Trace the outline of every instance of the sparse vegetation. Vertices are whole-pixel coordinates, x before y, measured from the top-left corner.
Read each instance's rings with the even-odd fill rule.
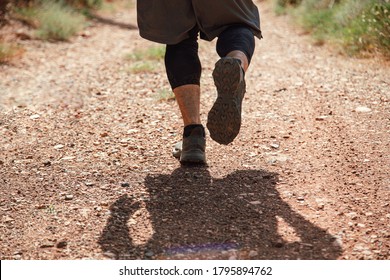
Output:
[[[0,40],[0,64],[6,63],[10,61],[15,57],[21,54],[23,50],[22,49],[22,48],[14,44],[10,43],[2,42]]]
[[[151,46],[145,50],[137,49],[133,52],[132,53],[127,55],[127,58],[133,60],[137,61],[142,60],[160,60],[164,58],[165,52],[165,46]]]
[[[84,16],[77,12],[69,6],[68,6],[56,1],[46,1],[39,2],[39,4],[15,9],[18,18],[21,19],[37,29],[36,34],[37,37],[45,40],[60,40],[64,41],[68,40],[83,28],[85,21]]]
[[[147,72],[152,72],[155,70],[155,66],[149,61],[136,61],[130,66],[129,70],[130,72],[135,74]]]
[[[357,55],[367,53],[381,53],[390,58],[390,0],[362,0],[358,1],[352,0],[274,0],[276,4],[276,9],[277,13],[291,13],[303,27],[312,33],[317,42],[331,42],[339,44],[343,46],[347,53]]]
[[[172,90],[168,89],[161,89],[157,94],[156,98],[160,101],[171,101],[175,100],[175,96]]]
[[[126,59],[128,59],[133,62],[130,68],[130,72],[134,73],[151,72],[155,70],[156,66],[160,64],[159,62],[164,58],[165,52],[165,46],[151,46],[145,50],[137,49],[131,53],[126,55]]]

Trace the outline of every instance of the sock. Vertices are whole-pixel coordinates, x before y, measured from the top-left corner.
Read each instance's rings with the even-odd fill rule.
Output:
[[[197,128],[200,128],[202,133],[202,136],[205,137],[205,131],[203,125],[199,124],[194,124],[196,125],[189,125],[184,127],[184,130],[183,137],[187,137],[191,135],[192,131]]]

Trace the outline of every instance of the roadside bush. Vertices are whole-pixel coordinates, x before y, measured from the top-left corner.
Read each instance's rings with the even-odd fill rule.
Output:
[[[279,14],[282,8],[284,12],[290,13],[306,30],[310,31],[315,39],[319,42],[331,42],[341,44],[348,54],[358,54],[370,52],[380,52],[386,56],[390,57],[390,0],[303,0],[299,1],[287,0],[274,0]]]
[[[39,25],[37,32],[38,37],[42,39],[51,40],[67,40],[78,32],[83,28],[85,21],[84,17],[70,8],[56,2],[48,2],[43,4],[38,11],[38,15]]]
[[[69,6],[67,6],[59,1],[47,1],[39,1],[39,3],[18,8],[15,8],[16,17],[37,29],[36,32],[36,36],[41,39],[48,40],[56,40],[65,41],[67,40],[78,32],[84,27],[85,21],[85,17]]]

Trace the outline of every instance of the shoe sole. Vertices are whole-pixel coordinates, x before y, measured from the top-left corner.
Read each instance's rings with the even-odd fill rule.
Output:
[[[207,123],[207,127],[210,133],[211,138],[218,143],[226,145],[232,142],[239,133],[241,125],[241,109],[242,101],[245,91],[245,83],[241,75],[243,75],[241,67],[237,60],[233,58],[221,58],[216,64],[213,74],[214,82],[217,88],[218,96],[208,115]]]

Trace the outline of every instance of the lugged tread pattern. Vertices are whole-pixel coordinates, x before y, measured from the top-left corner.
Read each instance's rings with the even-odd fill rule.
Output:
[[[208,115],[207,126],[210,133],[210,137],[215,141],[221,144],[227,145],[233,141],[239,133],[241,125],[241,112],[242,102],[245,92],[245,82],[243,78],[243,71],[239,61],[234,58],[226,57],[220,59],[216,64],[213,74],[214,82],[217,88],[218,96]]]

